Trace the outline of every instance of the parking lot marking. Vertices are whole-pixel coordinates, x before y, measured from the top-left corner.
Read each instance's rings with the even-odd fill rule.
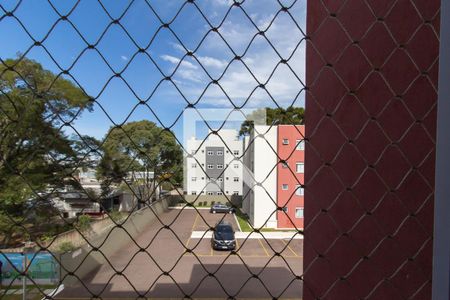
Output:
[[[240,248],[239,243],[237,238],[236,240],[236,244],[237,254],[240,255]]]
[[[283,240],[282,241],[287,247],[294,255],[296,257],[298,257],[298,254],[294,251],[293,250],[286,242],[287,241]]]
[[[197,213],[193,224],[191,230],[191,232],[193,232],[198,218],[199,216],[199,214]],[[191,237],[190,235],[189,238],[187,240],[185,245],[186,247],[187,248],[189,244]]]
[[[264,250],[266,254],[267,257],[269,257],[269,254],[267,250],[260,239],[258,239],[259,242],[261,246]]]

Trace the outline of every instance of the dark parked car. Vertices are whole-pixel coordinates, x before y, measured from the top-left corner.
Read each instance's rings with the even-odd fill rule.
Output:
[[[220,204],[215,204],[211,206],[210,211],[212,213],[234,213],[235,211],[235,209],[231,207],[218,203]]]
[[[215,227],[211,241],[212,248],[216,250],[234,250],[236,247],[235,233],[233,228],[231,224],[225,221],[220,221],[222,222],[217,223]]]

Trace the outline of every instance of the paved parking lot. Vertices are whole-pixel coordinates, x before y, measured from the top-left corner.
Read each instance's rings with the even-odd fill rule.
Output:
[[[209,237],[201,238],[191,238],[192,232],[197,231],[205,232],[221,219],[229,221],[237,231],[238,228],[233,214],[210,214],[208,210],[200,210],[200,214],[191,209],[180,210],[174,209],[161,215],[161,221],[165,224],[170,225],[170,229],[164,229],[160,221],[149,225],[146,231],[135,239],[137,244],[132,242],[109,258],[110,264],[104,265],[83,279],[83,284],[68,288],[58,295],[59,299],[72,298],[90,298],[95,295],[105,298],[135,298],[141,295],[154,298],[182,298],[186,295],[196,298],[213,299],[225,299],[231,295],[237,298],[270,299],[274,297],[284,299],[299,299],[302,292],[302,282],[295,277],[302,274],[303,239],[292,239],[294,240],[251,238],[237,240],[238,247],[235,254],[229,251],[212,251]],[[147,252],[139,252],[139,247],[145,247]],[[113,268],[121,271],[123,275],[117,274]],[[192,249],[192,253],[186,252],[186,248]],[[278,252],[282,256],[274,256]]]

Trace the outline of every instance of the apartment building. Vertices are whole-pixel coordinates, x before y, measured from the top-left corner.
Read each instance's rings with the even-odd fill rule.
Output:
[[[244,168],[243,179],[244,177],[242,210],[249,216],[250,222],[254,227],[263,227],[274,228],[278,227],[276,210],[277,208],[277,173],[275,167],[277,163],[276,147],[277,141],[277,127],[266,126],[260,125],[255,127],[249,136],[245,136],[244,141],[245,154],[243,158]]]
[[[244,166],[243,211],[248,214],[251,224],[255,227],[282,228],[303,228],[304,224],[303,212],[304,208],[304,194],[302,185],[304,181],[304,131],[304,125],[281,125],[277,126],[255,126],[250,135],[244,138],[244,144],[245,154],[243,158]],[[281,206],[281,210],[276,209]]]
[[[242,195],[242,163],[241,159],[243,148],[243,141],[240,139],[236,130],[229,129],[219,130],[218,135],[209,135],[207,139],[198,139],[192,136],[187,142],[186,148],[188,153],[184,160],[184,190],[187,195]]]

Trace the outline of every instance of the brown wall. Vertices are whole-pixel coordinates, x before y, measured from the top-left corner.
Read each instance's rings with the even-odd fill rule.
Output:
[[[440,0],[405,0],[393,1],[371,0],[325,1],[309,0],[308,4],[307,31],[308,35],[306,73],[308,90],[306,101],[306,134],[307,138],[305,176],[306,184],[305,201],[304,300],[319,299],[431,299],[434,164],[439,38],[439,16]]]
[[[168,209],[168,200],[165,198],[157,202],[152,202],[151,207],[146,207],[132,213],[126,221],[121,221],[122,228],[114,226],[104,231],[99,234],[86,237],[89,243],[74,251],[69,253],[61,254],[58,259],[61,266],[60,276],[63,283],[68,286],[78,284],[86,276],[97,269],[103,264],[107,264],[107,259],[111,259],[112,255],[131,242],[130,236],[134,238],[138,236],[147,226],[156,220],[156,215],[161,214]],[[92,247],[97,247],[99,251],[94,251]]]

